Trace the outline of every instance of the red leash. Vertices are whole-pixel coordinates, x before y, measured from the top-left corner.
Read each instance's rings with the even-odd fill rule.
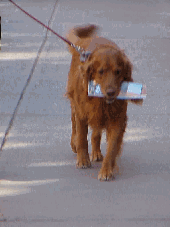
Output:
[[[24,10],[19,6],[12,0],[8,0],[12,3],[18,8],[22,11],[27,15],[43,26],[49,30],[65,42],[70,45],[74,47],[76,45],[73,44],[68,40],[58,34],[50,28],[34,17]]]
[[[24,10],[19,6],[12,0],[8,0],[23,12],[37,22],[53,33],[58,37],[71,46],[80,54],[80,60],[81,62],[85,62],[87,58],[88,58],[91,53],[92,52],[86,51],[82,48],[79,46],[77,46],[72,43],[68,40],[58,34],[50,28],[34,17]]]

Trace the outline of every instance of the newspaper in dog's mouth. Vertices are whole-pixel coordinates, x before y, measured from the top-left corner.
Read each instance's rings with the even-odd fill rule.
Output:
[[[146,85],[140,84],[142,83],[127,82],[123,82],[121,86],[121,89],[119,95],[118,94],[117,99],[145,99],[147,94]],[[93,97],[104,97],[104,95],[101,91],[101,89],[100,85],[95,82],[97,81],[89,81],[88,86],[88,96]]]

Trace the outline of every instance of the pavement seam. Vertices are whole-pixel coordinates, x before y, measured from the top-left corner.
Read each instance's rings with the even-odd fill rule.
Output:
[[[11,129],[20,105],[25,93],[28,86],[31,80],[40,57],[42,51],[46,43],[48,36],[48,34],[49,30],[47,29],[45,36],[41,45],[38,51],[37,56],[34,62],[29,75],[27,80],[21,93],[18,101],[16,106],[14,110],[11,118],[7,128],[5,132],[5,135],[2,141],[0,149],[0,157],[1,157],[3,146],[4,146],[8,135]],[[56,0],[51,16],[48,22],[48,26],[50,26],[53,19],[53,16],[56,10],[56,5],[57,7],[58,0]]]

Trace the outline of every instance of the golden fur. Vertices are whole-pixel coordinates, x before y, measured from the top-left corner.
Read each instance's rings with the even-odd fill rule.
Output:
[[[127,122],[127,100],[118,100],[116,98],[120,91],[120,86],[123,81],[133,81],[132,76],[132,65],[130,61],[124,53],[115,43],[104,38],[97,36],[96,32],[98,28],[95,24],[82,27],[78,27],[70,30],[67,37],[73,44],[80,46],[86,50],[91,51],[91,54],[85,62],[80,62],[80,55],[74,48],[70,46],[69,49],[72,55],[72,60],[70,70],[68,75],[67,90],[66,94],[70,101],[71,105],[72,132],[71,141],[71,145],[73,152],[77,153],[77,167],[82,168],[86,168],[91,166],[91,164],[88,152],[88,142],[87,140],[88,126],[92,127],[92,135],[91,140],[92,146],[91,161],[103,161],[101,169],[98,176],[98,179],[103,180],[108,180],[112,179],[114,170],[117,166],[116,160],[120,153],[124,134]],[[100,85],[105,98],[88,97],[88,80],[94,80]],[[104,161],[100,148],[100,144],[102,132],[105,128],[106,132],[107,138],[107,152]]]

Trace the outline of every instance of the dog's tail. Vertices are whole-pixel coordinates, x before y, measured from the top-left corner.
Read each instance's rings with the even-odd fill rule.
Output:
[[[74,31],[75,35],[79,37],[80,38],[84,38],[91,37],[99,28],[98,26],[94,25],[89,25],[82,27],[78,27],[74,28]]]
[[[84,39],[92,37],[96,34],[99,29],[99,27],[95,25],[85,25],[87,26],[76,27],[70,30],[66,36],[67,39],[74,44],[79,46],[80,45],[85,45],[81,43],[80,43],[80,39]],[[75,52],[74,51],[74,48],[70,46],[68,48],[71,53]],[[80,47],[84,48],[86,47],[82,46]]]

